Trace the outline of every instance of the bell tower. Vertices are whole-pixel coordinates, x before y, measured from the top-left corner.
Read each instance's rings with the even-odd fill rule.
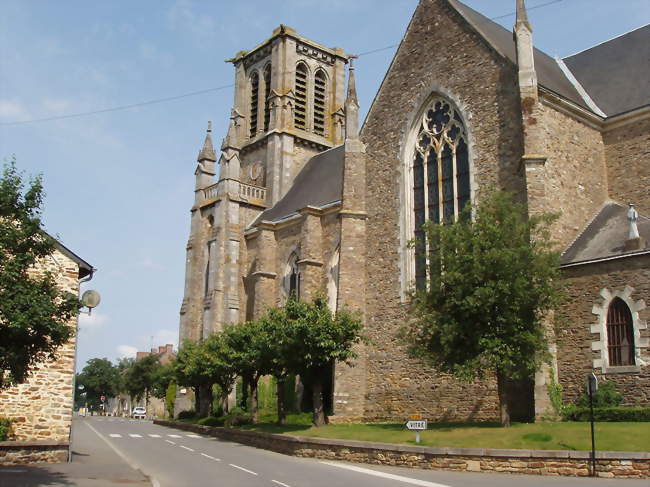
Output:
[[[235,66],[235,96],[233,112],[242,121],[237,121],[241,163],[240,182],[266,188],[266,204],[272,206],[286,193],[296,175],[310,157],[322,151],[343,143],[344,131],[345,65],[349,59],[342,49],[331,49],[299,36],[293,28],[282,25],[273,31],[271,37],[250,51],[242,51],[229,61]]]

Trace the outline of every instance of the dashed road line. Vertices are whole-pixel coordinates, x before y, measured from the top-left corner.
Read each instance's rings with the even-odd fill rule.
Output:
[[[157,434],[148,434],[149,437],[156,438],[161,438],[161,435]]]
[[[201,436],[194,434],[189,434],[185,436],[188,436],[186,437],[195,438],[202,438]]]
[[[277,484],[283,487],[291,487],[287,484],[283,483],[276,480],[271,480],[272,482]]]
[[[135,438],[142,438],[142,435],[138,434],[129,434],[130,437]]]
[[[321,461],[320,463],[340,468],[346,469],[365,474],[389,479],[423,487],[451,487],[444,484],[440,484],[402,476],[387,473],[345,464],[327,461]]]
[[[123,436],[120,434],[109,434],[110,437],[116,438],[120,438]]]
[[[167,442],[173,445],[177,444],[176,443],[170,440],[164,440]]]
[[[182,448],[185,449],[189,451],[194,452],[195,450],[191,448],[187,447],[183,445],[179,445],[181,449]]]
[[[234,464],[228,464],[231,466],[238,469],[257,476],[258,475],[257,473],[242,467],[238,466]]]
[[[215,461],[221,461],[221,459],[213,457],[207,454],[203,453],[201,453],[201,455],[207,458],[211,459]]]
[[[166,436],[173,438],[182,438],[182,436],[180,435],[173,434],[169,434]]]

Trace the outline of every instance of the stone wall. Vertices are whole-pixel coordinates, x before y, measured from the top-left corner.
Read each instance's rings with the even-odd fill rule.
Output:
[[[68,451],[69,445],[67,442],[47,441],[19,442],[10,441],[12,442],[0,442],[0,465],[19,465],[39,463],[61,463],[68,461]]]
[[[650,117],[642,121],[632,123],[604,133],[605,150],[607,159],[610,197],[622,203],[634,203],[640,212],[646,215],[650,215],[650,159]]]
[[[72,416],[76,336],[58,349],[55,359],[46,361],[37,365],[26,382],[0,391],[0,416],[11,418],[13,422],[14,439],[20,441],[48,440],[61,442],[69,440]],[[39,270],[52,272],[62,290],[78,295],[78,267],[76,263],[56,250],[53,255],[45,260]],[[77,322],[76,318],[69,323],[76,330]]]
[[[278,434],[274,434],[163,421],[153,423],[203,434],[207,434],[228,441],[232,441],[289,455],[381,465],[412,467],[435,470],[508,473],[557,476],[588,476],[590,472],[590,452],[583,451],[533,450],[508,450],[473,448],[438,448],[318,438],[309,438]],[[605,478],[650,478],[650,452],[604,452],[596,452],[597,476]]]
[[[638,367],[637,371],[617,372],[614,367],[604,373],[601,367],[594,367],[594,360],[601,359],[600,350],[593,350],[595,342],[600,340],[599,334],[592,331],[592,326],[598,323],[598,316],[593,313],[602,305],[605,300],[601,293],[606,288],[611,294],[624,291],[627,286],[632,288],[630,300],[650,302],[650,256],[646,255],[567,268],[563,270],[568,282],[568,298],[556,324],[557,329],[558,351],[557,355],[559,383],[564,387],[564,402],[573,402],[583,391],[587,374],[593,371],[600,380],[615,382],[617,389],[624,396],[624,405],[631,406],[637,405],[650,406],[650,361]],[[640,322],[650,322],[650,309],[646,308],[638,311]],[[648,341],[650,337],[650,329],[640,330],[642,340]],[[650,353],[649,349],[645,346],[645,356]]]

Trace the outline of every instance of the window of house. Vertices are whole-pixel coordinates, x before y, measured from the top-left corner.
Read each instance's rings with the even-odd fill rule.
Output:
[[[628,306],[622,299],[615,297],[609,305],[607,316],[607,343],[609,366],[622,366],[635,365],[634,329],[632,315]]]
[[[270,107],[271,99],[270,101],[271,87],[271,65],[267,64],[264,71],[264,86],[265,94],[264,117],[264,132],[268,131],[270,122]]]
[[[308,71],[306,65],[303,63],[299,63],[296,68],[295,87],[295,99],[294,122],[294,127],[306,131],[307,111],[307,89]]]
[[[256,135],[258,126],[258,113],[259,91],[259,76],[257,72],[254,72],[251,77],[251,87],[250,110],[250,137],[254,137]]]
[[[326,98],[326,88],[327,80],[324,71],[320,70],[316,72],[314,79],[314,91],[313,95],[314,99],[313,106],[313,127],[314,133],[321,135],[325,135],[325,120]]]

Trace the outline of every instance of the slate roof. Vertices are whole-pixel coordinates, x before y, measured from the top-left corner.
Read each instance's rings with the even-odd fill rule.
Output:
[[[342,145],[317,154],[312,157],[297,175],[292,186],[283,198],[278,201],[274,206],[264,211],[255,221],[252,226],[262,221],[277,221],[287,217],[308,206],[320,207],[341,200],[342,196],[344,151],[344,146]]]
[[[650,104],[650,24],[576,54],[565,58],[564,62],[595,103],[610,117],[643,106]]]
[[[95,271],[92,265],[90,264],[73,252],[59,241],[53,237],[49,236],[54,240],[54,244],[57,249],[58,250],[76,263],[79,267],[79,278],[85,277]]]
[[[629,222],[627,218],[628,207],[613,202],[609,202],[604,205],[596,216],[563,254],[561,258],[561,265],[565,265],[594,260],[616,257],[637,252],[650,251],[648,244],[650,240],[650,218],[639,214],[637,224],[640,236],[646,239],[646,248],[634,251],[626,251],[624,246],[629,232]]]

